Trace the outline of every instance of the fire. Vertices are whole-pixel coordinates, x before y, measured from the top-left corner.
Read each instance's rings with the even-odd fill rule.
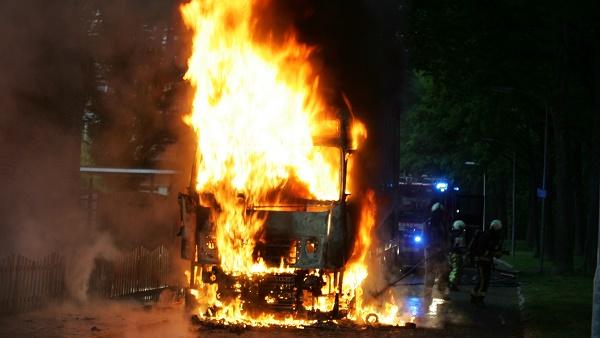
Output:
[[[193,87],[194,93],[191,112],[183,119],[195,130],[197,138],[196,189],[201,195],[201,203],[220,210],[212,215],[221,270],[233,276],[252,276],[270,273],[293,273],[294,269],[284,265],[283,257],[279,267],[267,267],[262,258],[254,258],[257,237],[265,222],[265,213],[247,212],[249,207],[283,202],[287,199],[310,199],[322,201],[337,201],[343,198],[340,170],[343,160],[339,148],[320,147],[315,140],[327,138],[340,133],[341,126],[319,91],[319,77],[310,62],[312,48],[298,41],[293,33],[288,33],[284,39],[258,37],[256,33],[259,16],[254,11],[258,0],[194,0],[181,6],[183,21],[193,34],[191,55],[185,77]],[[366,258],[372,243],[371,237],[376,217],[375,192],[369,191],[363,204],[357,240],[350,260],[344,272],[344,301],[354,304],[351,316],[363,320],[367,314],[377,312],[379,319],[395,323],[397,308],[391,303],[382,311],[364,303],[361,285],[367,276]],[[230,322],[261,326],[275,324],[289,326],[305,326],[309,321],[290,318],[276,318],[271,314],[251,315],[244,311],[244,302],[239,298],[221,300],[217,284],[205,284],[198,278],[193,294],[199,299],[199,312]],[[332,310],[335,293],[340,292],[333,286],[334,275],[325,275],[324,295],[303,306],[328,311]],[[354,119],[349,129],[349,149],[356,150],[367,135],[366,126]],[[276,301],[270,296],[265,296],[267,305]],[[220,312],[215,316],[216,307]]]
[[[263,203],[271,197],[270,193],[295,181],[301,182],[307,189],[308,196],[323,200],[337,200],[341,184],[338,175],[339,158],[336,154],[314,146],[313,137],[320,130],[318,121],[329,112],[318,92],[319,77],[314,72],[308,59],[312,49],[298,42],[291,33],[281,44],[274,41],[256,42],[254,34],[253,1],[243,0],[220,1],[216,0],[195,0],[182,6],[181,10],[185,23],[193,32],[193,50],[185,77],[195,89],[191,113],[185,119],[197,133],[198,160],[197,167],[197,191],[212,193],[223,211],[217,221],[217,243],[223,268],[227,271],[245,273],[253,269],[252,252],[255,245],[254,238],[264,222],[257,216],[246,217],[245,206]]]
[[[371,233],[375,224],[376,210],[374,191],[369,190],[366,195],[365,199],[362,203],[357,239],[350,259],[345,270],[344,280],[346,283],[345,287],[346,289],[344,293],[348,293],[351,290],[360,289],[362,282],[366,279],[368,268],[365,259],[369,251],[371,244]],[[356,301],[360,302],[360,296],[358,296]],[[360,307],[359,303],[356,307]]]
[[[346,267],[344,278],[343,294],[353,298],[354,307],[349,315],[350,318],[356,320],[368,323],[372,320],[376,320],[378,324],[397,325],[404,325],[405,321],[399,315],[399,308],[392,292],[388,292],[383,300],[372,299],[365,297],[363,285],[368,275],[369,267],[367,260],[372,243],[373,233],[377,217],[376,216],[377,209],[374,191],[368,190],[361,203],[361,211],[357,238],[352,255]]]
[[[352,149],[358,149],[360,145],[367,137],[367,131],[365,126],[362,122],[358,121],[352,125],[351,131]]]

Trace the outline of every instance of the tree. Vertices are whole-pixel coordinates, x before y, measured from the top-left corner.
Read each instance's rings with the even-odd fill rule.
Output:
[[[538,211],[535,191],[540,185],[545,110],[550,111],[549,156],[551,174],[548,179],[550,201],[555,205],[548,214],[550,227],[548,233],[553,240],[547,253],[554,258],[558,273],[567,273],[573,270],[572,256],[575,247],[585,251],[591,260],[594,244],[585,245],[584,233],[593,233],[592,220],[597,206],[593,205],[595,187],[587,189],[580,183],[598,179],[598,148],[593,125],[597,120],[598,94],[593,90],[598,75],[590,70],[597,69],[598,57],[592,53],[597,48],[598,4],[588,0],[574,6],[559,1],[526,3],[509,1],[496,2],[493,6],[481,2],[422,1],[414,3],[410,16],[409,40],[418,98],[403,119],[402,147],[403,151],[402,168],[417,167],[421,170],[442,171],[455,176],[463,176],[462,160],[473,157],[496,171],[489,179],[504,180],[510,169],[502,159],[502,153],[514,153],[517,158],[520,181],[521,200],[529,200],[529,208],[520,208],[521,219],[528,219],[531,243],[539,242]],[[596,154],[590,163],[581,148],[587,146]],[[504,198],[500,184],[497,195],[499,206]]]
[[[176,102],[185,92],[182,79],[185,69],[184,46],[178,38],[179,31],[176,2],[154,2],[150,6],[144,1],[131,1],[123,3],[94,2],[90,9],[91,18],[87,32],[90,49],[94,61],[92,70],[95,76],[94,88],[89,97],[84,118],[84,138],[89,164],[126,167],[152,167],[166,146],[175,142],[177,132],[180,127],[181,115]]]

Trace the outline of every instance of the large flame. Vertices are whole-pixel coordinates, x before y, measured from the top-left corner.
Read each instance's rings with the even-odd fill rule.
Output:
[[[357,237],[352,254],[345,270],[343,292],[344,295],[351,295],[354,299],[355,306],[351,315],[354,319],[364,318],[363,299],[363,292],[362,285],[368,274],[368,264],[366,260],[368,253],[371,248],[372,238],[372,230],[375,224],[376,214],[375,193],[370,189],[366,194],[361,202],[361,209],[359,225]]]
[[[264,216],[257,212],[247,213],[248,206],[278,203],[288,197],[332,201],[342,199],[340,172],[342,154],[339,148],[317,146],[313,140],[324,139],[342,132],[319,91],[319,78],[309,61],[312,49],[296,40],[294,34],[288,33],[284,39],[257,37],[256,32],[258,17],[254,10],[257,0],[193,0],[180,8],[184,22],[193,33],[192,52],[185,77],[193,85],[194,93],[191,112],[184,120],[195,129],[197,137],[196,189],[217,212],[212,215],[221,268],[229,274],[282,273],[291,271],[284,266],[268,269],[262,261],[253,257],[256,237],[264,224]],[[355,303],[352,317],[364,320],[364,315],[376,310],[364,304],[361,285],[367,276],[366,256],[369,251],[376,213],[374,193],[369,191],[363,204],[357,240],[350,262],[344,272],[343,294],[347,294],[347,303]],[[209,313],[216,307],[221,308],[219,316],[229,321],[266,325],[274,323],[286,325],[304,325],[305,321],[290,318],[276,319],[268,313],[254,319],[244,312],[241,299],[221,303],[216,284],[204,284],[197,279],[195,293],[201,301],[201,313]],[[332,273],[325,276],[324,294],[329,296],[314,300],[310,306],[323,311],[331,311],[336,290]],[[355,150],[367,134],[364,124],[354,121],[350,130],[350,147]],[[397,319],[393,304],[387,304],[380,321],[388,317],[394,324]]]
[[[264,222],[256,215],[245,214],[246,206],[264,203],[269,198],[273,199],[273,191],[296,182],[304,186],[303,196],[323,200],[335,200],[339,198],[340,182],[338,178],[340,155],[333,149],[314,147],[313,137],[320,132],[320,122],[328,110],[318,94],[318,78],[308,61],[312,49],[298,42],[291,33],[281,42],[270,39],[259,43],[253,34],[253,0],[195,0],[184,5],[181,9],[185,23],[193,32],[193,50],[185,77],[194,87],[193,111],[185,120],[196,130],[198,143],[197,191],[213,194],[222,211],[216,221],[216,235],[221,264],[225,271],[247,273],[253,267],[252,254],[255,236]]]
[[[354,305],[349,315],[350,319],[367,321],[369,317],[375,315],[379,324],[400,325],[404,325],[404,320],[398,316],[399,308],[394,297],[393,293],[387,293],[384,299],[380,300],[365,297],[365,293],[363,289],[363,285],[369,273],[369,263],[368,258],[373,242],[373,231],[375,227],[377,218],[377,208],[375,194],[373,190],[368,190],[360,203],[361,207],[359,224],[357,236],[351,257],[345,268],[343,291],[342,294],[353,298]]]

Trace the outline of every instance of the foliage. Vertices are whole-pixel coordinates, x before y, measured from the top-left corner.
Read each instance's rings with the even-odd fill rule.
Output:
[[[83,117],[82,164],[93,165],[127,167],[132,166],[149,167],[154,166],[158,156],[166,146],[175,142],[177,124],[180,120],[180,112],[176,110],[176,101],[181,94],[180,84],[184,69],[179,58],[181,45],[170,14],[176,11],[177,3],[155,4],[151,6],[144,2],[132,1],[124,3],[125,9],[113,4],[90,1],[88,14],[87,47],[92,55],[93,63],[87,71],[94,77]],[[128,32],[126,39],[122,36],[124,31]]]
[[[401,122],[401,136],[404,141],[401,145],[401,167],[406,171],[413,174],[424,173],[434,176],[438,176],[452,171],[474,155],[471,151],[470,146],[474,140],[479,139],[478,130],[465,128],[470,121],[476,121],[481,108],[479,98],[470,98],[470,102],[458,106],[456,100],[443,84],[436,83],[431,75],[416,71],[413,75],[413,95],[417,98],[410,109],[403,116]],[[474,149],[475,153],[479,153],[479,149]]]
[[[539,244],[539,202],[535,197],[535,190],[541,186],[544,148],[544,129],[548,129],[547,184],[549,194],[546,221],[546,254],[555,259],[557,272],[571,272],[573,252],[586,253],[588,267],[593,266],[593,254],[596,243],[597,205],[599,161],[599,146],[594,132],[599,126],[600,92],[600,48],[597,43],[600,33],[598,4],[592,1],[583,1],[575,5],[557,1],[542,1],[525,2],[505,0],[491,4],[474,1],[459,2],[426,0],[413,3],[407,35],[411,54],[413,101],[402,119],[401,147],[402,151],[401,169],[414,174],[442,174],[457,178],[468,178],[470,171],[465,168],[464,161],[473,160],[479,163],[489,176],[491,205],[499,206],[491,213],[504,219],[508,213],[505,207],[510,199],[507,187],[512,175],[512,157],[516,158],[518,200],[528,203],[517,207],[519,219],[528,226],[520,235],[527,236],[531,244]],[[583,155],[582,148],[595,155],[590,160]],[[591,188],[581,182],[596,182]]]

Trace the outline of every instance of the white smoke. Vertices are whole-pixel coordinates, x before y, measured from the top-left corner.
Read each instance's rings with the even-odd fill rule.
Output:
[[[65,284],[67,291],[67,296],[72,299],[78,302],[84,302],[88,300],[88,292],[91,275],[93,271],[96,258],[104,258],[110,260],[115,259],[120,253],[107,233],[103,233],[94,235],[89,241],[89,245],[83,245],[74,249],[72,253],[67,259]]]

